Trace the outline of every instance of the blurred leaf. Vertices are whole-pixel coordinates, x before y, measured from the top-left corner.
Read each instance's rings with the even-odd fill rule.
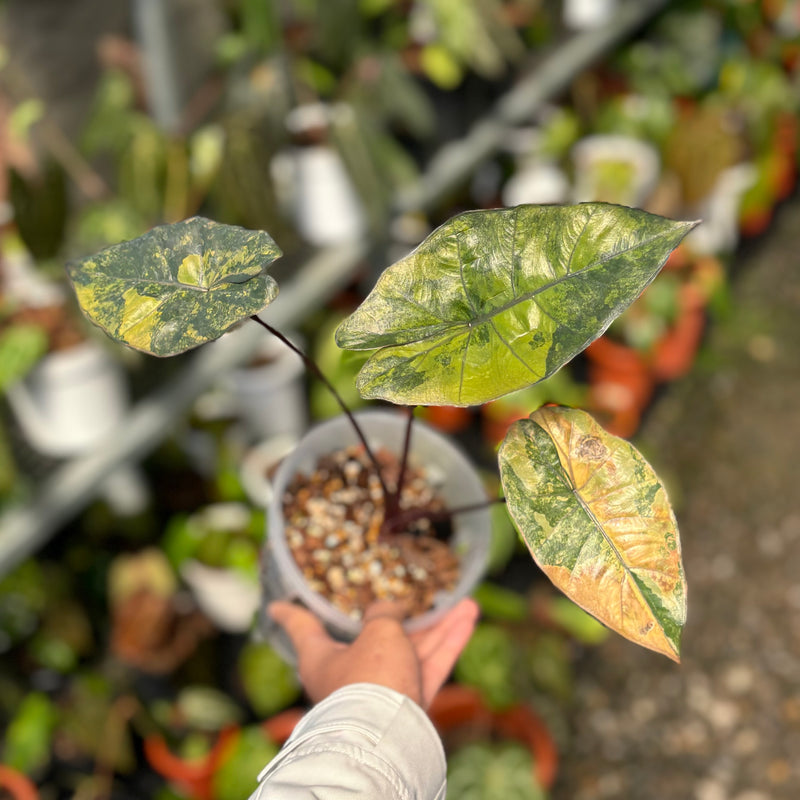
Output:
[[[289,706],[297,700],[300,695],[300,688],[294,671],[267,643],[247,642],[239,657],[239,672],[244,690],[248,700],[256,713],[262,717],[268,717]]]
[[[678,661],[680,636],[686,617],[686,592],[677,525],[665,491],[649,464],[629,443],[604,431],[590,416],[581,410],[547,407],[512,425],[499,451],[501,476],[509,511],[538,565],[569,598],[624,637]]]
[[[335,344],[335,331],[344,316],[340,314],[326,316],[316,331],[313,349],[313,357],[322,372],[333,384],[349,408],[355,410],[365,404],[355,386],[355,379],[366,358],[365,354],[342,350]],[[324,419],[341,414],[341,408],[327,387],[317,379],[313,377],[310,388],[310,409],[314,419]]]
[[[9,135],[17,139],[28,142],[31,132],[31,128],[45,116],[46,109],[44,103],[39,98],[31,98],[22,101],[17,104],[9,115],[7,121]]]
[[[96,671],[85,671],[71,677],[63,708],[62,719],[58,733],[63,747],[80,755],[110,765],[117,771],[126,773],[132,771],[136,764],[127,716],[115,710],[115,694],[118,690],[107,677]],[[129,702],[120,697],[121,709]]]
[[[589,202],[571,207],[527,205],[509,209],[467,212],[454,217],[431,234],[412,254],[386,269],[365,301],[337,330],[337,344],[349,350],[375,350],[358,375],[358,388],[363,396],[408,405],[478,405],[547,378],[598,337],[654,278],[670,253],[696,223],[675,222],[635,209]]]
[[[269,54],[281,41],[282,33],[277,12],[277,4],[272,0],[239,0],[242,34],[250,48],[259,55]]]
[[[35,636],[29,647],[30,653],[34,660],[43,667],[59,673],[65,674],[74,670],[78,662],[77,653],[71,648],[67,642],[60,638],[51,634],[43,632]]]
[[[84,252],[104,248],[114,243],[135,238],[146,231],[147,226],[141,216],[124,200],[119,197],[99,203],[85,206],[79,213],[75,235],[77,247]]]
[[[460,748],[448,757],[447,774],[447,799],[452,800],[545,800],[546,795],[535,779],[534,764],[531,754],[523,745],[515,742],[498,743],[471,743]]]
[[[220,690],[205,686],[188,686],[181,689],[176,700],[177,710],[188,728],[194,728],[204,731],[218,731],[232,724],[241,723],[243,716],[243,711],[231,698]]]
[[[437,44],[430,44],[423,48],[420,55],[421,66],[426,76],[440,89],[449,90],[455,89],[461,82],[463,78],[463,71],[458,62],[446,48]]]
[[[51,758],[51,745],[52,737],[58,718],[56,708],[46,695],[40,692],[33,692],[25,697],[19,709],[7,728],[3,745],[3,755],[2,762],[30,776],[46,766]]]
[[[579,642],[588,645],[599,645],[608,638],[608,629],[566,597],[556,596],[551,598],[548,604],[548,612],[551,620]]]
[[[24,562],[0,581],[0,652],[7,650],[21,639],[32,634],[36,630],[47,603],[48,596],[45,578],[38,563],[32,559]]]
[[[56,161],[48,160],[39,169],[37,174],[28,177],[12,169],[8,171],[9,183],[9,198],[14,210],[14,223],[29,253],[39,262],[58,256],[65,235],[68,213],[67,179],[63,168]]]
[[[82,309],[91,320],[114,339],[153,355],[168,356],[177,354],[220,336],[235,323],[259,312],[275,298],[279,289],[266,269],[281,253],[268,234],[220,224],[200,217],[194,217],[182,222],[161,226],[138,238],[106,249],[97,254],[69,264],[68,271]]]
[[[257,574],[257,561],[266,526],[264,513],[241,502],[215,502],[188,515],[182,514],[174,516],[168,521],[161,547],[176,571],[187,559],[194,558],[210,567],[232,567],[251,577]]]
[[[514,681],[515,659],[515,644],[511,634],[497,625],[483,622],[477,625],[473,634],[456,663],[454,674],[459,682],[472,686],[479,690],[485,702],[493,709],[502,709],[511,706],[517,699]]]
[[[36,325],[28,324],[15,324],[0,333],[0,393],[25,376],[46,352],[48,347],[48,336],[44,329]]]
[[[24,490],[24,484],[19,479],[13,453],[4,427],[0,424],[0,514],[5,503],[12,504],[16,501],[15,495]],[[0,631],[2,631],[2,610],[0,610]],[[0,643],[0,651],[3,649]]]
[[[519,537],[506,508],[504,503],[495,503],[490,506],[491,526],[491,537],[487,569],[490,574],[501,571],[508,563],[513,556],[519,541]]]
[[[522,622],[528,618],[528,599],[518,592],[490,582],[482,582],[473,593],[473,597],[480,607],[482,616],[492,620],[511,622]]]
[[[279,747],[266,736],[260,726],[249,726],[242,729],[230,753],[213,776],[213,800],[245,800],[258,788],[257,776],[278,753]]]
[[[527,665],[532,681],[539,690],[564,702],[570,699],[573,687],[573,676],[568,642],[563,635],[548,633],[543,633],[535,638],[534,642],[527,650]]]

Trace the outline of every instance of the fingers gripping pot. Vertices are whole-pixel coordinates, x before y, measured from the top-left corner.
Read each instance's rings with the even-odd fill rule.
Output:
[[[356,637],[361,629],[361,621],[351,617],[309,587],[289,548],[283,511],[283,499],[288,487],[297,473],[311,474],[321,457],[359,442],[349,420],[343,415],[320,424],[307,433],[294,450],[282,462],[275,475],[271,502],[268,511],[268,535],[262,556],[262,587],[264,598],[259,624],[260,631],[287,660],[294,661],[293,650],[282,629],[271,620],[266,612],[267,605],[277,599],[298,601],[316,615],[335,638],[348,642]],[[413,425],[409,460],[442,479],[437,489],[448,508],[476,504],[486,497],[486,491],[477,472],[464,453],[439,433],[415,420]],[[428,627],[473,590],[481,578],[487,562],[491,529],[489,507],[454,515],[450,546],[460,558],[460,575],[453,591],[437,593],[432,609],[407,621],[404,626],[410,632]],[[386,411],[365,411],[355,415],[373,451],[383,448],[399,454],[402,450],[407,424],[406,415]]]

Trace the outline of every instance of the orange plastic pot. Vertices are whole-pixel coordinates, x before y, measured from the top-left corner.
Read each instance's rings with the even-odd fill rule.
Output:
[[[793,162],[797,153],[799,143],[797,138],[800,134],[800,124],[794,113],[785,112],[778,115],[775,122],[774,144],[778,151],[787,156],[788,155]]]
[[[4,796],[8,796],[13,800],[38,800],[39,796],[38,790],[35,785],[28,777],[16,770],[8,766],[0,765],[0,795]]]
[[[437,429],[449,433],[454,433],[462,431],[466,429],[470,426],[472,419],[472,414],[470,409],[465,407],[447,406],[427,406],[422,411],[422,416],[424,420]]]
[[[643,412],[652,398],[654,387],[654,380],[651,368],[644,356],[633,348],[604,336],[593,342],[585,351],[589,366],[589,378],[590,386],[589,401],[591,408],[602,416],[604,427],[616,436],[629,437],[637,430]]]
[[[473,725],[484,728],[503,737],[519,741],[529,749],[532,757],[537,781],[546,790],[551,788],[556,778],[558,767],[558,750],[546,725],[527,705],[519,704],[501,712],[494,712],[485,705],[478,690],[459,684],[446,684],[437,694],[427,712],[440,734],[444,735],[466,725]]]
[[[687,284],[679,296],[680,312],[677,320],[657,343],[654,349],[652,360],[652,367],[655,378],[660,381],[674,380],[686,374],[690,369],[700,345],[705,327],[706,318],[703,301],[697,288]]]
[[[515,409],[506,407],[501,404],[490,402],[481,409],[481,429],[483,438],[490,446],[495,447],[504,439],[509,428],[515,421],[529,417],[530,410],[520,408]]]
[[[769,165],[769,174],[770,186],[777,200],[780,201],[787,199],[793,192],[796,182],[796,169],[793,157],[778,151],[776,151],[770,160]]]
[[[685,245],[681,243],[671,252],[663,267],[663,271],[675,271],[684,269],[690,264],[691,260]]]
[[[286,740],[290,737],[296,725],[304,715],[305,711],[299,708],[291,708],[277,714],[265,721],[262,725],[262,730],[275,742],[280,745],[284,744]]]
[[[194,800],[213,800],[212,779],[216,771],[234,745],[240,734],[239,727],[231,727],[221,731],[215,743],[206,755],[198,759],[184,759],[174,754],[169,748],[164,738],[158,734],[146,737],[144,743],[145,756],[151,768]]]
[[[740,218],[739,225],[741,234],[745,237],[755,237],[761,235],[770,226],[773,216],[773,209],[768,207],[755,207],[744,212]]]

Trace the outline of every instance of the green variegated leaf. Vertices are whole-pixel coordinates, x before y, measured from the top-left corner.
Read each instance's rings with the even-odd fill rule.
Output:
[[[686,592],[677,525],[664,489],[649,464],[631,444],[604,431],[585,411],[546,406],[512,425],[499,451],[501,477],[509,512],[537,564],[567,596],[613,630],[638,643],[678,661],[680,636],[686,617]]]
[[[259,312],[278,295],[277,284],[267,272],[267,267],[282,254],[268,233],[217,223],[198,216],[181,222],[157,227],[139,238],[107,248],[95,255],[69,263],[67,270],[84,313],[111,337],[132,347],[157,356],[171,356],[217,338],[235,323]]]
[[[412,405],[479,405],[550,376],[594,340],[651,283],[670,253],[696,223],[673,221],[638,210],[596,202],[573,206],[527,206],[459,214],[436,230],[412,253],[386,270],[362,305],[337,329],[337,344],[348,350],[375,350],[357,377],[361,396]]]

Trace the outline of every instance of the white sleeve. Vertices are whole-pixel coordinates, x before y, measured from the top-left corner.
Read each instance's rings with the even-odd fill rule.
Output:
[[[446,788],[446,764],[441,740],[424,711],[410,699],[399,693],[381,686],[361,683],[347,686],[335,692],[312,709],[300,722],[276,758],[271,761],[258,777],[259,785],[250,800],[444,800]]]

